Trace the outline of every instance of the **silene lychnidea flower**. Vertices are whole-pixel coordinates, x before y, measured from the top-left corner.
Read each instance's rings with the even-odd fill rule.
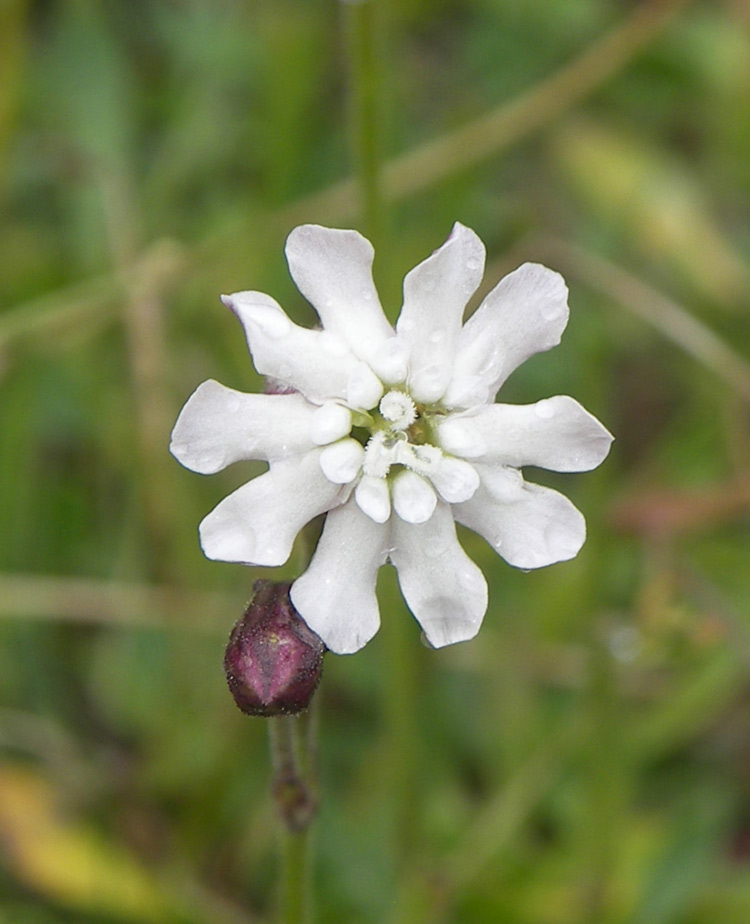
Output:
[[[379,629],[379,613],[375,590],[377,571],[388,560],[396,567],[403,596],[431,645],[439,647],[475,636],[487,607],[487,585],[481,573],[456,540],[456,521],[481,535],[510,565],[530,570],[575,557],[585,540],[585,518],[567,498],[552,489],[526,482],[520,470],[527,465],[568,473],[593,469],[607,456],[613,436],[573,398],[559,395],[520,407],[493,402],[500,386],[525,359],[558,344],[568,319],[567,288],[560,275],[538,264],[525,264],[501,280],[464,325],[463,311],[482,279],[486,250],[475,232],[457,222],[445,244],[405,276],[403,306],[395,330],[385,318],[372,278],[373,246],[357,232],[307,225],[296,228],[287,239],[286,253],[292,278],[320,316],[321,330],[298,327],[270,296],[248,290],[222,298],[241,321],[257,371],[275,381],[271,394],[244,394],[210,380],[199,386],[182,411],[172,434],[171,451],[184,466],[201,473],[213,473],[238,460],[267,460],[270,469],[226,497],[199,525],[202,550],[210,559],[278,567],[288,559],[297,533],[315,516],[327,513],[324,529],[308,570],[291,585],[291,600],[308,625],[334,653],[351,653],[362,647]]]

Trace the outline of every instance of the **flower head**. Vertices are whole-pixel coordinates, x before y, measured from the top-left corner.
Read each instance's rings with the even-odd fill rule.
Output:
[[[483,276],[485,249],[477,234],[457,222],[445,244],[405,276],[403,306],[395,330],[385,318],[372,279],[373,246],[357,232],[309,225],[296,228],[287,239],[286,253],[292,278],[320,316],[322,330],[297,327],[270,296],[246,290],[222,299],[241,321],[257,371],[274,380],[273,394],[243,394],[209,379],[190,397],[173,430],[171,451],[182,464],[196,472],[213,473],[238,460],[266,460],[270,469],[225,498],[200,524],[201,545],[208,558],[274,567],[287,561],[297,532],[317,515],[327,513],[324,530],[308,570],[292,585],[291,598],[302,617],[334,653],[359,650],[377,631],[380,616],[375,591],[377,571],[388,559],[396,567],[403,596],[435,648],[475,636],[487,608],[487,587],[483,575],[457,542],[456,521],[477,532],[510,564],[528,570],[575,557],[585,539],[585,520],[572,503],[557,491],[526,482],[520,470],[529,465],[562,472],[593,470],[606,456],[613,437],[576,400],[563,395],[520,406],[493,403],[499,387],[526,358],[557,345],[568,320],[567,289],[560,275],[538,264],[525,264],[501,280],[464,325],[462,313]]]

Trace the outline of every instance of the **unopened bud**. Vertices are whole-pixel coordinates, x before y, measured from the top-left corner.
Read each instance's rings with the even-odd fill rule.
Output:
[[[254,595],[242,617],[232,631],[225,655],[224,666],[229,688],[239,709],[249,715],[268,717],[283,714],[294,714],[307,709],[321,676],[325,646],[318,636],[310,630],[295,609],[289,597],[290,584],[259,579],[254,586]]]

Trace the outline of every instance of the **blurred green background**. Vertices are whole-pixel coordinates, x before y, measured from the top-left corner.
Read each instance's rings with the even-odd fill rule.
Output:
[[[577,560],[527,575],[511,569],[473,534],[461,537],[490,584],[490,608],[478,640],[437,652],[427,652],[410,620],[415,693],[401,704],[414,715],[413,769],[418,781],[404,845],[392,796],[402,772],[393,736],[388,620],[407,620],[391,577],[382,569],[383,632],[356,657],[328,657],[321,691],[320,816],[316,827],[315,888],[319,921],[404,924],[740,924],[750,921],[750,433],[750,291],[750,3],[603,0],[381,0],[387,236],[374,271],[388,312],[396,318],[402,276],[442,242],[456,219],[474,228],[488,245],[487,287],[525,259],[562,271],[571,289],[571,322],[560,347],[523,365],[501,393],[508,402],[572,393],[617,435],[612,455],[596,473],[528,476],[564,490],[588,517],[589,539]],[[361,226],[353,183],[347,124],[348,69],[341,9],[333,0],[3,0],[0,4],[0,525],[0,922],[11,924],[249,924],[274,920],[277,861],[264,720],[244,718],[232,705],[220,667],[225,641],[260,571],[205,561],[195,533],[201,516],[249,475],[248,469],[202,478],[183,469],[166,453],[171,425],[194,387],[209,376],[248,392],[260,387],[238,326],[217,295],[249,287],[273,294],[300,324],[315,318],[287,276],[282,244],[295,223]],[[275,577],[299,574],[307,553],[301,547]]]

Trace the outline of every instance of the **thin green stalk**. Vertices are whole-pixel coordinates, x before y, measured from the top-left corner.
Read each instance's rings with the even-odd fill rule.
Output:
[[[382,70],[383,0],[343,0],[350,73],[350,133],[362,226],[378,253],[381,266],[389,263],[383,186],[382,151],[384,122]],[[384,798],[391,810],[394,870],[398,870],[410,854],[414,836],[417,787],[417,738],[414,708],[417,692],[415,665],[419,653],[409,615],[402,603],[385,614],[383,632],[385,643],[386,668],[383,672],[383,688],[382,713],[385,737],[385,759],[387,770],[383,775]],[[402,601],[391,574],[384,590],[384,599]]]
[[[306,721],[295,716],[279,716],[268,720],[273,772],[272,791],[281,823],[280,828],[282,869],[279,924],[311,924],[311,825],[316,809],[316,797],[310,781],[314,760],[310,747],[310,737],[306,732]]]
[[[350,91],[349,98],[350,141],[357,182],[363,230],[378,250],[382,247],[384,235],[384,198],[382,188],[382,152],[383,130],[382,84],[379,63],[381,59],[381,0],[344,0],[343,5],[348,50]]]
[[[404,862],[409,858],[417,831],[418,787],[418,733],[416,707],[418,696],[417,668],[423,652],[418,640],[413,619],[401,600],[394,571],[388,568],[388,585],[384,600],[399,600],[399,606],[385,607],[382,631],[385,643],[385,663],[382,674],[386,769],[384,782],[388,788],[385,795],[392,812],[393,858],[396,871],[402,870]]]

